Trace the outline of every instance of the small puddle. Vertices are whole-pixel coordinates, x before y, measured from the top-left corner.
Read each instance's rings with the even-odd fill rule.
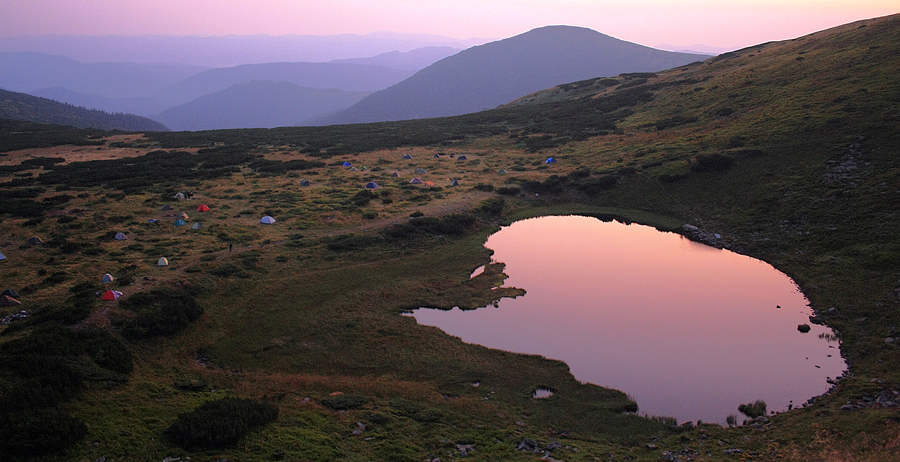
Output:
[[[526,296],[500,300],[497,309],[451,310],[418,309],[412,314],[420,324],[435,326],[467,342],[518,353],[536,354],[566,362],[576,379],[623,391],[636,399],[640,414],[675,417],[678,421],[724,422],[729,414],[740,416],[738,405],[765,400],[769,410],[782,411],[829,390],[828,380],[842,375],[846,367],[838,349],[840,341],[829,328],[809,323],[809,303],[792,280],[763,261],[696,243],[676,234],[659,232],[654,228],[575,216],[558,216],[518,221],[491,236],[485,245],[495,251],[491,260],[506,263],[506,286],[526,289]],[[801,324],[811,324],[808,334],[797,331]]]

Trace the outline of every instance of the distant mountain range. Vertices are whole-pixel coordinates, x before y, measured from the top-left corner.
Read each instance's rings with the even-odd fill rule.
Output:
[[[319,89],[303,87],[287,82],[254,81],[238,84],[218,92],[200,97],[188,103],[167,109],[153,118],[174,130],[179,131],[187,130],[191,131],[236,128],[268,128],[305,125],[308,119],[335,112],[351,106],[371,92],[351,92],[334,89]]]
[[[94,128],[106,130],[143,131],[167,131],[166,127],[159,123],[145,118],[128,114],[113,114],[97,110],[91,110],[25,94],[0,90],[0,119],[7,119],[41,123],[72,126],[80,128]]]
[[[710,58],[706,55],[667,52],[616,39],[590,29],[567,26],[550,26],[533,30],[514,37],[470,48],[427,67],[405,81],[367,97],[352,107],[334,116],[322,118],[316,123],[325,124],[359,123],[450,116],[490,109],[540,90],[564,83],[625,73],[659,71]]]
[[[278,62],[327,62],[337,59],[363,58],[391,52],[406,52],[425,47],[446,47],[464,49],[493,40],[478,38],[464,40],[434,35],[380,32],[363,35],[347,34],[327,36],[296,35],[276,36],[263,35],[231,36],[158,36],[152,35],[130,36],[77,36],[53,35],[0,37],[0,51],[7,52],[28,51],[54,55],[62,55],[84,62],[188,63],[209,68]]]
[[[424,47],[419,49],[403,52],[396,51],[380,54],[376,56],[367,58],[339,59],[330,61],[334,63],[342,63],[363,64],[384,66],[395,69],[417,71],[426,67],[442,59],[457,53],[462,49],[451,47]]]

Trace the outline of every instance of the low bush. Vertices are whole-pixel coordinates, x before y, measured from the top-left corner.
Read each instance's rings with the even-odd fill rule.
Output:
[[[752,419],[758,417],[765,416],[767,412],[767,405],[763,400],[758,400],[754,402],[747,404],[743,404],[738,407],[739,412],[740,412]]]
[[[88,429],[84,422],[70,415],[66,411],[54,408],[49,409],[32,409],[22,412],[0,413],[0,432],[3,436],[0,440],[0,454],[29,457],[51,454],[62,450],[80,440],[87,434]]]
[[[190,412],[180,414],[177,419],[165,432],[166,437],[173,443],[184,448],[221,448],[234,445],[255,427],[259,427],[276,420],[279,413],[278,408],[271,405],[247,399],[231,398],[225,398],[219,400],[207,402]]]
[[[123,336],[131,340],[137,340],[161,336],[171,336],[187,327],[191,323],[203,316],[204,310],[196,301],[193,296],[185,291],[156,290],[151,292],[135,294],[125,300],[120,301],[120,307],[138,312],[138,316],[123,323],[121,332]]]
[[[369,402],[369,398],[360,395],[348,394],[343,395],[329,396],[321,400],[321,403],[325,406],[334,410],[349,410],[358,409]]]
[[[728,155],[719,153],[714,153],[710,154],[702,154],[696,157],[691,164],[691,170],[698,172],[717,172],[727,170],[734,162],[734,158]]]

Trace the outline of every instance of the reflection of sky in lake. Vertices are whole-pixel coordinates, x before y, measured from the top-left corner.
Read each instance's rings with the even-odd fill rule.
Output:
[[[464,341],[515,352],[531,353],[565,361],[579,380],[622,390],[637,400],[641,414],[673,416],[681,421],[701,419],[710,422],[723,422],[728,414],[738,414],[737,406],[760,399],[767,401],[769,410],[784,411],[792,399],[795,407],[828,389],[826,378],[840,376],[846,367],[836,344],[819,337],[832,331],[813,324],[811,333],[801,334],[797,329],[811,314],[808,303],[793,281],[764,262],[730,252],[703,246],[672,233],[661,233],[650,227],[603,222],[593,218],[569,216],[533,219],[517,222],[490,237],[485,246],[495,251],[493,260],[506,263],[507,285],[526,289],[525,297],[501,300],[498,308],[490,307],[468,312],[422,309],[413,313],[420,324],[437,326]]]

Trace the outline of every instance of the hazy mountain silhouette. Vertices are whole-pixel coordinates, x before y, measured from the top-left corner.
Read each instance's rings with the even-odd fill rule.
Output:
[[[351,106],[371,92],[350,92],[334,89],[318,89],[303,87],[288,82],[254,81],[239,84],[218,92],[200,97],[188,103],[167,109],[154,118],[174,130],[204,130],[238,128],[269,128],[301,125],[308,119],[333,113]]]
[[[424,47],[445,46],[462,49],[490,41],[476,38],[463,40],[434,35],[379,32],[364,35],[348,34],[325,36],[301,35],[272,36],[268,35],[190,36],[141,35],[135,36],[74,36],[52,35],[0,37],[0,51],[28,51],[65,56],[84,62],[185,63],[210,67],[225,67],[273,62],[326,62],[338,59],[368,57],[394,51],[404,52]]]
[[[510,38],[470,48],[433,64],[403,82],[369,96],[347,110],[318,122],[325,123],[353,123],[413,119],[456,115],[489,109],[543,89],[564,83],[604,76],[614,76],[624,73],[658,71],[705,59],[709,56],[662,51],[613,38],[590,29],[567,26],[547,26]]]
[[[25,94],[0,90],[0,119],[8,119],[50,124],[74,126],[80,128],[94,128],[108,130],[145,131],[167,131],[166,127],[159,123],[149,119],[129,114],[113,114],[97,110],[91,110]]]
[[[177,104],[177,101],[162,98],[137,96],[124,98],[116,98],[80,93],[61,87],[53,87],[30,92],[31,95],[54,100],[77,106],[109,112],[121,112],[134,114],[146,117],[159,113],[164,110]]]
[[[337,63],[347,63],[377,65],[385,66],[396,69],[417,71],[426,67],[442,59],[462,51],[458,48],[448,47],[425,47],[407,52],[394,51],[367,58],[340,59],[331,61]]]
[[[182,103],[191,101],[199,97],[226,89],[238,84],[253,81],[268,81],[287,82],[304,87],[327,89],[336,89],[353,92],[382,90],[412,75],[413,71],[394,69],[382,66],[342,63],[266,63],[207,70],[175,84],[156,94],[160,98],[174,100]]]
[[[147,65],[128,63],[83,63],[61,56],[54,56],[38,53],[23,52],[21,53],[0,53],[0,87],[10,91],[29,93],[48,88],[64,88],[74,92],[111,98],[147,96],[205,69],[197,66],[173,65]]]

